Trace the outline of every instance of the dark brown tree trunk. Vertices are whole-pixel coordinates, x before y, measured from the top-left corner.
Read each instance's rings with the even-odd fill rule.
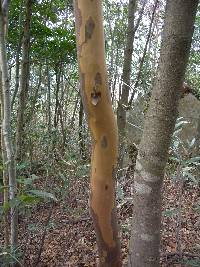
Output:
[[[156,267],[160,266],[159,261],[160,230],[161,222],[161,191],[165,168],[168,156],[168,151],[177,115],[177,107],[181,86],[183,82],[191,44],[195,16],[198,0],[167,0],[163,37],[162,41],[159,65],[156,82],[153,90],[149,108],[147,112],[144,128],[143,136],[140,145],[137,160],[134,181],[134,202],[133,221],[130,248],[129,266],[140,267]]]

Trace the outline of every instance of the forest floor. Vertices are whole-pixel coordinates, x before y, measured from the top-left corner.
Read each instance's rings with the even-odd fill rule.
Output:
[[[28,267],[87,267],[97,266],[97,249],[95,236],[91,219],[89,214],[88,203],[89,190],[88,179],[81,178],[73,181],[64,199],[56,203],[41,203],[34,207],[29,216],[20,216],[20,243],[23,254],[22,267]],[[163,217],[162,221],[161,266],[163,267],[178,266],[200,266],[200,224],[198,214],[195,210],[199,195],[198,186],[193,186],[189,185],[183,187],[179,184],[166,177],[163,190]],[[127,260],[130,232],[130,227],[132,212],[130,181],[127,180],[123,185],[124,193],[123,199],[119,200],[117,207],[121,232],[121,241],[123,261],[123,266],[127,266]],[[181,258],[183,263],[177,263]],[[178,250],[180,246],[181,252],[181,256]]]

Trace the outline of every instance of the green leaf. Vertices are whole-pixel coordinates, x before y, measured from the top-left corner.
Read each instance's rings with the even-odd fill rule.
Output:
[[[176,215],[178,211],[177,209],[166,209],[163,213],[164,216],[168,217],[172,217]]]
[[[199,267],[200,265],[200,260],[196,259],[187,259],[189,260],[184,260],[181,262],[185,265],[193,267]]]
[[[46,199],[50,199],[56,201],[57,201],[56,197],[51,193],[39,190],[29,190],[28,192],[41,198]]]
[[[20,200],[18,198],[14,198],[8,202],[10,203],[9,204],[11,208],[15,208],[16,207],[20,204]]]
[[[191,181],[196,184],[198,184],[198,182],[196,178],[190,173],[189,172],[185,172],[184,174],[184,178],[187,178]]]
[[[34,174],[33,175],[32,174],[30,178],[19,177],[18,180],[17,178],[18,183],[26,185],[32,185],[35,180],[40,178]]]
[[[17,164],[16,169],[18,170],[22,170],[27,168],[29,164],[27,163],[29,162],[22,162],[21,164]]]
[[[5,189],[7,189],[8,191],[9,187],[10,186],[0,186],[0,192],[4,192]]]
[[[199,200],[195,207],[195,210],[198,211],[196,212],[200,214],[200,202]]]
[[[21,195],[18,197],[20,201],[21,201],[25,204],[30,204],[28,205],[36,204],[40,201],[40,200],[41,199],[36,196],[28,195],[25,194]]]
[[[196,156],[198,157],[194,157],[189,160],[185,161],[189,164],[190,163],[193,163],[200,162],[200,156]]]
[[[37,232],[42,228],[40,224],[41,223],[35,223],[33,224],[29,224],[28,226],[28,230],[31,232]]]
[[[122,231],[126,233],[130,231],[130,226],[127,224],[123,224],[122,226],[121,224]]]
[[[169,156],[169,160],[180,163],[181,161],[182,160],[175,157],[171,156],[170,158]]]
[[[5,212],[9,210],[10,209],[10,205],[9,202],[5,202],[2,207]]]
[[[4,166],[2,165],[0,165],[0,169],[1,171],[4,170]]]

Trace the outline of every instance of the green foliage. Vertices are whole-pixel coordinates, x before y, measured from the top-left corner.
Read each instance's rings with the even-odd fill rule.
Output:
[[[195,137],[191,142],[183,143],[182,141],[179,137],[178,135],[182,130],[183,125],[187,124],[188,122],[184,120],[182,119],[184,118],[178,118],[175,127],[174,133],[172,138],[171,149],[169,160],[171,164],[172,169],[172,176],[175,180],[180,178],[177,178],[177,165],[181,171],[181,178],[185,181],[187,181],[197,185],[199,181],[197,176],[194,174],[196,170],[197,167],[200,166],[200,157],[198,156],[191,157],[190,154],[195,144]],[[181,150],[183,148],[186,153],[185,157],[182,155]],[[175,167],[175,169],[173,169],[173,168],[173,163]]]
[[[18,250],[15,250],[15,251],[11,253],[10,251],[7,251],[3,249],[0,246],[0,266],[3,267],[7,267],[9,263],[9,265],[11,265],[15,263],[18,263],[20,267],[21,266],[22,266],[19,260],[18,259],[20,258],[21,254]]]
[[[163,213],[164,216],[172,218],[173,217],[177,216],[178,210],[173,208],[174,209],[166,209]]]
[[[35,60],[43,61],[47,60],[55,65],[59,62],[67,63],[74,62],[76,57],[75,40],[75,32],[73,20],[70,17],[67,21],[63,18],[66,7],[63,1],[50,2],[48,1],[34,1],[32,10],[31,25],[31,47],[30,51],[31,53],[31,57]],[[16,0],[11,2],[9,14],[10,19],[9,26],[8,38],[9,54],[10,61],[14,60],[16,51],[18,46],[21,39],[22,32],[22,28],[24,23],[24,6],[21,7],[21,0]],[[21,26],[19,23],[21,20]]]
[[[42,227],[43,226],[39,223],[32,223],[34,224],[30,223],[32,224],[28,224],[28,231],[29,231],[36,234],[39,230],[40,232],[40,230]]]
[[[198,267],[200,266],[200,260],[198,259],[189,259],[185,260],[181,260],[183,261],[181,263],[185,265],[185,266]]]
[[[195,208],[198,214],[200,215],[200,200],[196,203],[196,207]]]
[[[27,103],[25,113],[23,144],[24,160],[17,164],[18,187],[16,191],[16,198],[0,206],[0,218],[12,208],[18,208],[21,222],[38,205],[51,202],[65,201],[74,182],[78,179],[87,180],[90,168],[89,159],[91,154],[90,149],[90,140],[85,116],[80,127],[79,122],[79,117],[80,100],[76,54],[75,30],[72,6],[72,0],[57,0],[53,1],[43,0],[35,0],[33,4],[31,23],[31,31],[29,87],[27,91]],[[121,85],[128,12],[128,1],[114,0],[105,0],[104,5],[104,21],[106,37],[105,45],[110,87],[113,98],[114,109],[118,106],[119,90]],[[21,46],[25,16],[25,1],[19,0],[10,1],[9,18],[9,28],[7,41],[11,88],[12,97],[16,83],[16,58],[19,51],[19,62],[22,58]],[[163,10],[162,6],[158,11],[143,66],[137,90],[142,95],[151,90],[153,83],[159,55],[160,39],[163,21]],[[176,125],[171,148],[169,169],[173,176],[177,179],[177,166],[181,168],[182,178],[193,185],[199,183],[195,171],[199,165],[200,158],[180,155],[178,148],[184,146],[177,136],[187,122],[179,120]],[[149,20],[152,10],[152,3],[148,1],[147,6],[144,11],[144,16],[135,35],[133,61],[131,71],[131,87],[133,89],[138,72],[138,67],[143,54],[149,26]],[[199,71],[200,53],[199,55],[200,18],[198,10],[195,30],[187,76],[187,80],[199,91],[200,86]],[[20,256],[18,252],[12,254],[8,251],[0,250],[0,265],[18,261]],[[126,198],[123,185],[117,184],[117,198],[120,202],[119,206],[127,205],[132,200]],[[42,223],[28,223],[28,229],[33,235],[44,229]],[[19,91],[12,112],[12,126],[15,133],[16,127]],[[174,217],[178,214],[176,209],[169,209],[164,212],[164,216]],[[83,141],[87,159],[82,161],[80,153],[81,141]],[[125,233],[130,230],[130,225],[124,223],[121,230]],[[0,161],[0,180],[2,180],[1,173],[7,166]],[[137,21],[142,2],[138,1],[138,8],[135,16]],[[5,189],[9,190],[9,186],[0,185],[1,196]],[[83,214],[83,210],[77,207],[77,215]],[[50,221],[47,228],[55,227],[54,222]],[[195,140],[187,145],[189,149],[193,147]],[[82,130],[82,140],[80,140],[78,133]],[[200,212],[199,202],[196,207],[196,211]],[[63,207],[68,211],[68,204]]]
[[[16,208],[18,209],[20,213],[25,213],[27,208],[29,208],[41,202],[53,201],[57,201],[56,197],[51,193],[41,190],[34,189],[34,185],[33,184],[35,180],[39,179],[39,177],[33,174],[28,178],[20,177],[17,179],[19,186],[18,193],[17,191],[16,197],[0,206],[0,214],[2,215],[9,211],[12,208]],[[6,188],[10,188],[5,186],[0,186],[0,192],[3,192]]]
[[[48,192],[47,192],[40,190],[32,189],[34,190],[30,190],[27,192],[33,195],[33,196],[41,198],[45,200],[52,200],[57,201],[57,200],[54,195]]]
[[[194,32],[193,36],[192,47],[190,53],[190,57],[188,66],[187,70],[186,79],[188,81],[192,88],[199,100],[200,98],[200,74],[199,64],[200,60],[200,52],[199,54],[200,46],[200,9],[198,9],[195,22]]]

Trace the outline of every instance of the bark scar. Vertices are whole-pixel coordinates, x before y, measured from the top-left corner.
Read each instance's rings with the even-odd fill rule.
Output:
[[[106,147],[107,149],[108,143],[106,136],[103,136],[102,140],[101,141],[101,147],[105,149]]]
[[[97,92],[95,88],[94,86],[93,91],[91,94],[91,101],[94,106],[96,106],[100,100],[101,98],[101,92]]]
[[[92,17],[88,17],[90,18],[86,21],[85,28],[85,42],[87,42],[90,38],[91,40],[94,30],[95,26],[94,19],[93,21]]]
[[[91,100],[92,104],[96,106],[98,103],[101,97],[100,86],[101,88],[102,82],[102,78],[100,73],[98,72],[97,72],[94,79],[94,84],[95,84],[93,88],[93,92],[91,94]]]
[[[95,85],[102,85],[102,78],[100,73],[98,72],[97,71],[95,78]]]

